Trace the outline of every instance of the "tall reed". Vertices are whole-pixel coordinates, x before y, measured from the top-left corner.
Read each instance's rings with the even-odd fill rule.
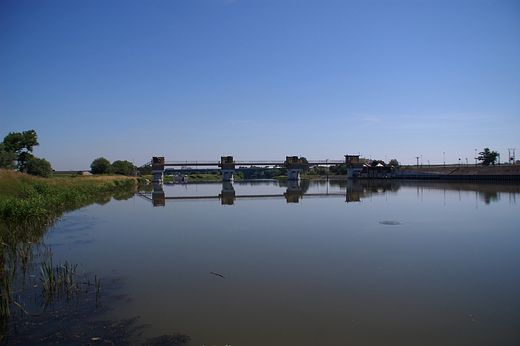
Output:
[[[20,311],[21,316],[27,313],[23,307],[23,303],[14,297],[13,286],[15,285],[23,290],[30,289],[34,290],[36,296],[42,307],[42,314],[46,311],[49,305],[53,304],[57,300],[65,299],[66,303],[73,299],[79,299],[82,293],[87,293],[91,287],[96,295],[96,306],[101,293],[101,282],[99,276],[94,275],[94,281],[93,283],[85,272],[82,276],[78,272],[78,264],[74,264],[66,261],[55,266],[53,264],[53,255],[51,250],[47,246],[39,249],[41,260],[39,267],[38,280],[31,283],[27,287],[24,276],[20,277],[18,270],[24,261],[13,262],[17,257],[9,254],[6,258],[11,259],[9,264],[4,266],[2,273],[2,282],[0,282],[0,327],[3,335],[8,333],[12,315],[14,311]],[[29,272],[36,273],[35,269]]]

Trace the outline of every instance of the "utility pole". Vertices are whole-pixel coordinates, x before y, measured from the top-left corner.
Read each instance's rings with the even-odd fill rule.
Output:
[[[419,167],[419,160],[420,156],[414,158],[418,159],[417,160],[417,167]]]

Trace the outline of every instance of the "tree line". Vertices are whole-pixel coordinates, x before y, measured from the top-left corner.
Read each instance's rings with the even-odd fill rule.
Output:
[[[52,167],[50,163],[43,158],[37,158],[32,154],[35,146],[39,146],[38,137],[35,129],[21,132],[11,132],[6,136],[0,144],[0,169],[17,170],[23,173],[44,177],[48,177],[52,176]],[[93,174],[112,174],[131,175],[136,166],[127,161],[118,160],[112,163],[103,157],[94,160],[91,165],[91,170]]]
[[[112,163],[107,159],[102,157],[96,159],[92,162],[90,166],[92,174],[108,174],[131,175],[136,168],[134,164],[126,160],[122,161],[123,160],[117,160]]]

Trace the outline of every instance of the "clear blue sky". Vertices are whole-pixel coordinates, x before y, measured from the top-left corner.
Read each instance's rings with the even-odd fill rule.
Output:
[[[447,162],[474,161],[475,149],[489,148],[500,152],[505,162],[508,148],[517,148],[520,159],[520,1],[317,1],[305,0],[93,1],[14,1],[0,0],[0,141],[7,133],[35,129],[41,146],[35,148],[34,155],[48,159],[56,170],[87,169],[95,158],[133,161],[139,165],[160,154],[168,160],[218,160],[221,155],[234,155],[236,160],[257,159],[283,160],[286,155],[301,155],[311,159],[342,159],[344,154],[358,154],[374,159],[395,158],[405,164],[416,164],[416,156],[422,155],[424,163],[442,163],[444,151]]]

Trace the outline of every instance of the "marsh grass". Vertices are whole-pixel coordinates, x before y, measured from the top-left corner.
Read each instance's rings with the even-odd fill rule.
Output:
[[[38,316],[45,314],[49,307],[53,307],[56,301],[68,303],[72,301],[78,302],[83,295],[88,295],[91,291],[96,297],[95,303],[97,307],[101,294],[101,279],[95,274],[93,282],[84,270],[81,274],[77,265],[66,261],[57,265],[53,264],[52,250],[40,243],[29,246],[20,245],[15,249],[9,248],[7,244],[1,244],[8,249],[4,249],[5,262],[1,272],[0,291],[1,295],[0,304],[0,335],[4,336],[9,334],[13,324],[22,319],[27,315]],[[33,304],[28,304],[34,308],[27,310],[34,310],[35,303],[41,307],[41,311],[31,313],[27,312],[24,297],[32,296]],[[39,259],[39,264],[36,269],[35,264]]]
[[[74,299],[79,299],[82,291],[87,293],[90,287],[96,292],[96,303],[101,293],[101,282],[97,275],[94,276],[94,282],[92,282],[85,272],[83,276],[78,275],[78,264],[74,264],[67,262],[53,266],[52,259],[51,255],[48,260],[44,259],[40,266],[40,274],[39,278],[42,290],[41,294],[44,312],[50,304],[56,299],[64,299],[68,302]]]
[[[19,300],[19,292],[26,289],[31,286],[31,274],[34,270],[34,262],[45,252],[42,252],[42,247],[39,240],[42,237],[34,234],[26,234],[26,242],[17,242],[12,239],[3,239],[13,244],[11,245],[2,240],[0,251],[2,262],[0,269],[0,318],[1,330],[4,331],[8,326],[14,308],[18,307],[22,315],[26,312]],[[32,284],[32,288],[37,287]]]

